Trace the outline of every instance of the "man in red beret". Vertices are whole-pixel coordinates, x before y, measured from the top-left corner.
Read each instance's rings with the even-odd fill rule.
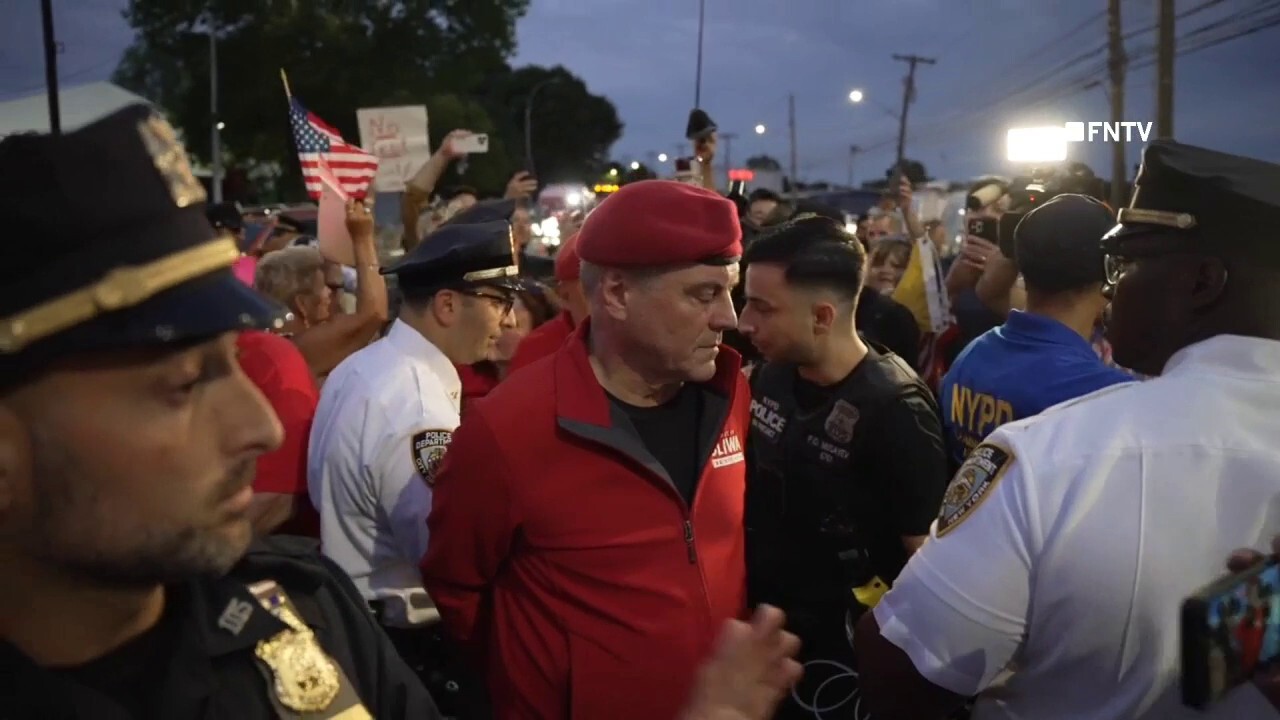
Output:
[[[539,326],[522,339],[508,365],[507,374],[552,354],[561,347],[573,332],[574,328],[587,317],[588,309],[580,281],[580,261],[576,246],[577,236],[576,232],[566,240],[555,257],[554,276],[556,283],[556,293],[561,302],[562,310],[557,317]]]
[[[436,479],[423,581],[442,615],[446,630],[482,664],[496,717],[644,719],[673,718],[688,697],[698,665],[709,655],[720,624],[745,612],[745,566],[743,541],[744,453],[750,398],[737,353],[720,344],[722,333],[737,324],[729,292],[737,281],[742,232],[734,204],[713,192],[671,181],[643,181],[627,185],[603,202],[587,219],[576,241],[589,315],[551,358],[526,367],[515,381],[499,385],[456,432]]]

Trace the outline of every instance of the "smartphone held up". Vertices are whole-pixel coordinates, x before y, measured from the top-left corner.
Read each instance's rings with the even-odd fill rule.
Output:
[[[1183,704],[1203,710],[1221,699],[1232,689],[1280,665],[1280,567],[1274,559],[1212,583],[1184,600],[1181,620]]]

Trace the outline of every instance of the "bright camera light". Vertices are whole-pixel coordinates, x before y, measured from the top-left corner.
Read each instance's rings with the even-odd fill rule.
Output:
[[[1029,163],[1060,162],[1067,158],[1067,139],[1065,127],[1060,125],[1053,127],[1027,128],[1012,128],[1007,131],[1007,158],[1010,162]]]
[[[577,207],[582,204],[582,196],[578,193],[569,193],[566,197],[566,203],[570,206]]]
[[[757,124],[755,127],[755,133],[762,136],[766,131],[766,126],[762,124]]]
[[[560,237],[560,231],[558,219],[554,216],[549,216],[540,223],[539,227],[541,231],[540,235],[544,238],[557,239]]]
[[[850,234],[857,234],[857,222],[846,222],[845,227],[845,231]]]

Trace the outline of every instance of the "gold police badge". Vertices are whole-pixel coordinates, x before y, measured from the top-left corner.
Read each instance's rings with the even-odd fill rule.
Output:
[[[184,149],[171,125],[159,115],[153,114],[148,119],[139,123],[138,130],[141,138],[156,167],[165,183],[177,207],[182,208],[206,201],[206,194],[204,188],[194,176]]]
[[[282,706],[300,713],[324,711],[338,695],[341,687],[340,673],[334,661],[328,657],[320,646],[314,634],[288,607],[279,606],[271,610],[289,628],[258,644],[256,654],[269,668],[274,678],[274,691]]]

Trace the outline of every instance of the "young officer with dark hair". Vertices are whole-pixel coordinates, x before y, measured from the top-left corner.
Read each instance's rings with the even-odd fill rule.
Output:
[[[1014,236],[1015,254],[1026,288],[1026,311],[1012,310],[1004,324],[981,335],[964,350],[943,379],[940,396],[949,452],[955,467],[991,432],[1002,424],[1034,415],[1049,407],[1134,378],[1123,371],[1106,366],[1089,343],[1096,324],[1106,306],[1104,260],[1099,240],[1114,224],[1111,214],[1100,202],[1084,195],[1060,195],[1028,213],[1017,225]]]
[[[849,712],[856,704],[852,674],[839,690],[817,688],[837,675],[852,672],[854,663],[845,632],[847,616],[872,607],[928,533],[946,488],[948,473],[937,407],[929,390],[902,359],[859,337],[854,316],[865,270],[865,254],[859,242],[830,218],[810,217],[791,221],[753,243],[745,255],[746,303],[738,326],[768,361],[754,373],[747,502],[748,580],[752,602],[774,604],[787,611],[790,629],[801,637],[806,677],[778,717],[813,717],[813,706]]]

